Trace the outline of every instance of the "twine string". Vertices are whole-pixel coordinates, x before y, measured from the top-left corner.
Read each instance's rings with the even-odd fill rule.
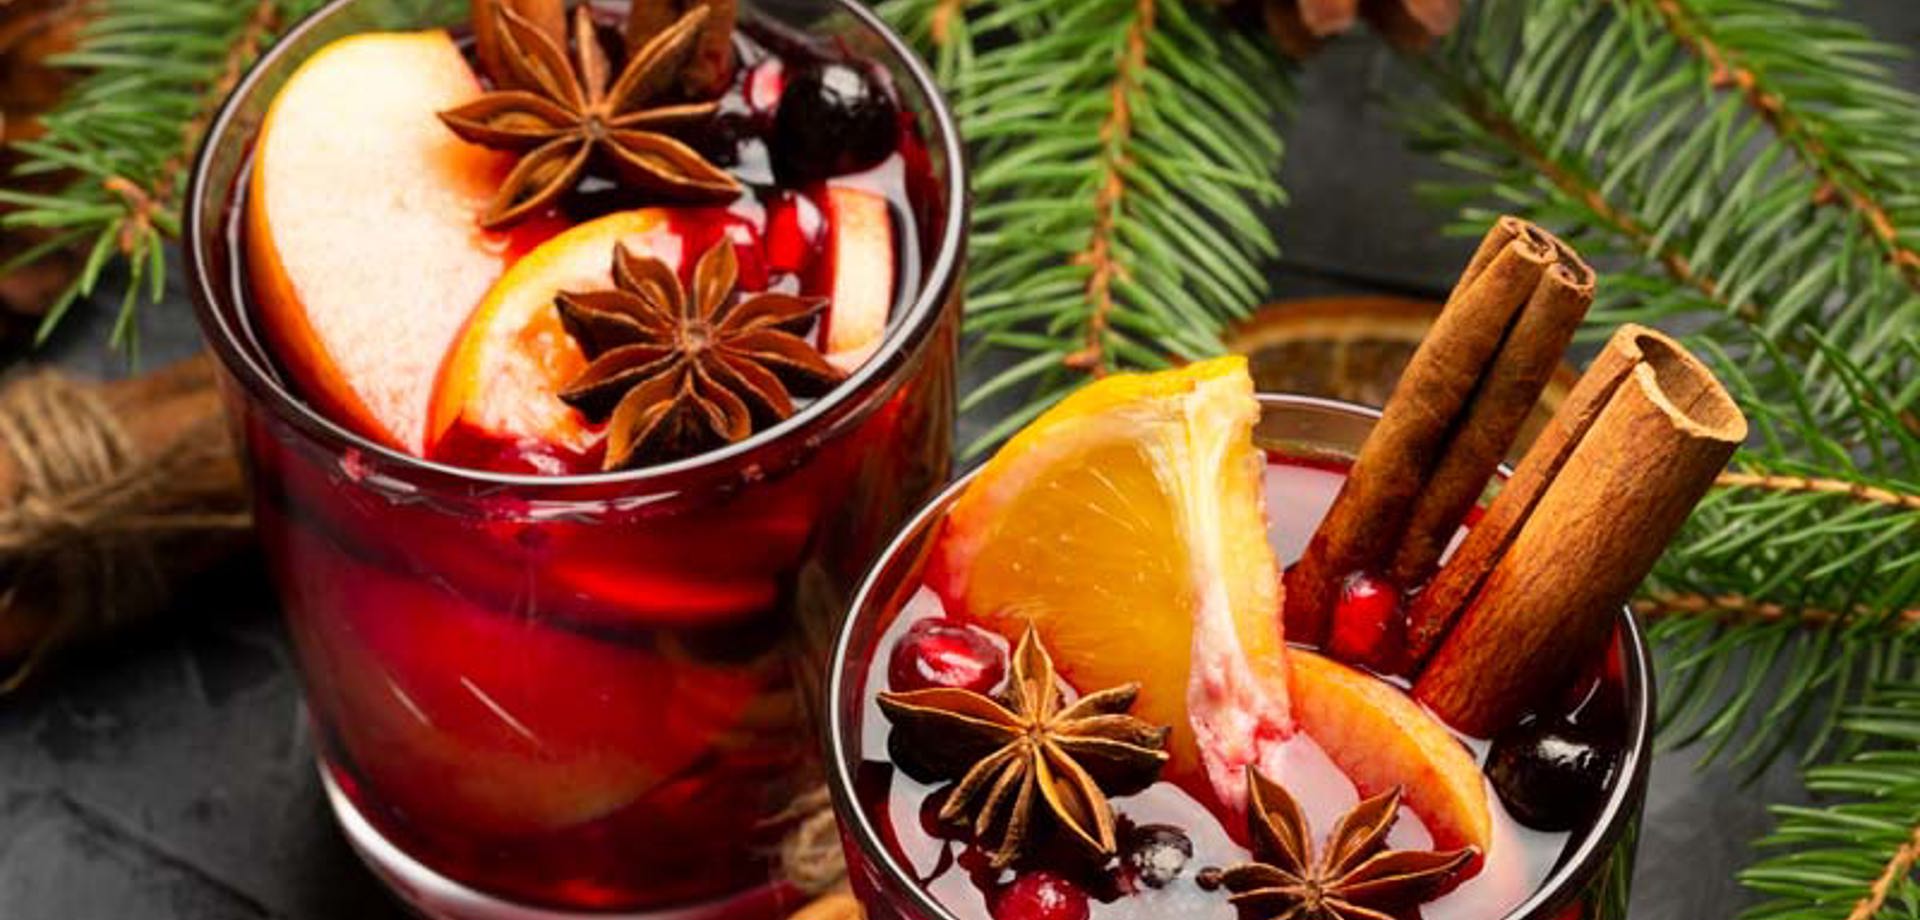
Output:
[[[0,391],[0,449],[9,454],[18,477],[15,496],[0,496],[0,567],[9,586],[0,596],[0,618],[19,613],[22,584],[39,581],[50,585],[55,621],[15,671],[0,681],[0,693],[16,688],[48,652],[71,639],[153,611],[165,592],[167,578],[158,554],[159,538],[180,533],[245,528],[248,515],[192,509],[174,513],[156,509],[155,498],[182,474],[218,459],[222,446],[217,417],[178,433],[151,453],[142,450],[97,391],[55,372],[44,371],[16,379]]]
[[[817,786],[798,796],[776,821],[793,821],[792,827],[780,845],[779,861],[787,879],[806,894],[817,895],[837,887],[846,879],[846,868],[836,819],[832,810],[828,790],[823,786]]]

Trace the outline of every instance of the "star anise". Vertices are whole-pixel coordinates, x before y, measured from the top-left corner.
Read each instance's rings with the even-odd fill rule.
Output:
[[[595,158],[610,165],[625,184],[677,200],[726,200],[740,193],[739,181],[666,131],[710,120],[717,108],[717,102],[672,100],[709,12],[705,5],[696,6],[629,54],[623,68],[615,78],[586,4],[574,11],[571,63],[561,42],[503,2],[492,7],[501,63],[512,79],[500,81],[506,87],[439,115],[445,124],[466,141],[521,155],[481,220],[490,229],[512,224],[549,204],[576,185]]]
[[[622,244],[614,251],[613,290],[585,293],[562,293],[555,299],[565,328],[580,344],[591,364],[558,395],[594,422],[608,421],[605,468],[609,470],[686,456],[746,438],[758,426],[787,418],[795,412],[792,396],[819,396],[844,376],[794,330],[824,308],[826,300],[769,292],[733,297],[739,273],[733,243],[723,236],[696,263],[691,292],[683,289],[674,270],[659,260],[637,255]]]
[[[1266,920],[1395,920],[1443,891],[1479,852],[1472,846],[1447,852],[1386,850],[1385,839],[1396,818],[1402,791],[1398,788],[1362,801],[1336,824],[1325,849],[1314,859],[1306,820],[1297,802],[1286,790],[1249,766],[1247,771],[1249,795],[1248,816],[1254,854],[1260,861],[1230,867],[1220,878],[1243,915]]]
[[[1095,692],[1064,706],[1052,659],[1030,625],[1013,653],[1004,701],[957,687],[879,694],[879,705],[908,749],[945,779],[959,779],[939,813],[942,821],[971,825],[976,838],[993,849],[992,865],[1003,868],[1017,858],[1034,837],[1036,814],[1042,811],[1073,840],[1095,856],[1110,857],[1117,849],[1114,818],[1108,795],[1126,795],[1152,785],[1168,758],[1165,748],[1168,731],[1127,714],[1139,693],[1138,683]]]

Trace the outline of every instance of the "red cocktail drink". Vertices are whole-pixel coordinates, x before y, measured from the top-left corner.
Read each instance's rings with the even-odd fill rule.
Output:
[[[299,131],[301,90],[338,70],[338,86],[392,83],[395,98],[415,92],[412,60],[452,47],[471,64],[475,47],[434,34],[378,31],[457,26],[468,10],[457,2],[419,22],[416,3],[342,0],[296,28],[245,80],[214,127],[193,180],[187,235],[202,323],[226,370],[232,413],[251,468],[258,527],[298,651],[325,778],[353,843],[405,898],[435,917],[508,917],[603,912],[773,916],[794,905],[776,853],[800,815],[792,806],[820,781],[808,696],[852,586],[902,520],[946,478],[952,420],[964,177],[951,121],[922,67],[857,4],[830,2],[741,10],[733,73],[682,141],[730,175],[738,190],[722,200],[661,203],[595,170],[515,226],[466,233],[488,278],[453,279],[405,264],[384,267],[391,303],[363,312],[340,289],[385,246],[399,260],[421,233],[389,240],[369,221],[362,241],[303,231],[302,201],[340,199],[347,210],[432,200],[419,189],[394,189],[384,202],[337,181],[317,195],[280,191],[295,172],[267,138]],[[771,293],[801,318],[778,326],[832,363],[831,385],[779,395],[781,413],[753,404],[750,431],[615,464],[607,433],[624,422],[563,401],[559,389],[606,351],[554,311],[564,295],[601,296],[617,246],[662,267],[694,296],[706,297],[722,249],[731,273],[708,323]],[[852,167],[797,163],[778,112],[796,83],[834,84],[836,72],[858,71],[888,94],[889,140]],[[405,310],[455,310],[431,359],[410,357],[413,340],[379,324]],[[617,9],[605,7],[575,39],[617,46]],[[314,247],[324,249],[334,274],[301,274]],[[368,362],[346,353],[341,342],[388,354]],[[374,379],[418,364],[421,380]],[[387,179],[392,164],[368,163],[368,182]]]
[[[1229,802],[1216,772],[1183,762],[1179,729],[1164,738],[1172,753],[1152,782],[1109,788],[1115,848],[1109,857],[1089,856],[1058,817],[1034,818],[1035,827],[1051,824],[1012,860],[994,860],[1001,824],[950,820],[960,785],[940,761],[952,752],[916,742],[914,706],[938,708],[952,701],[899,695],[930,687],[974,689],[995,699],[1010,700],[1021,639],[997,613],[981,618],[967,600],[985,590],[953,575],[954,533],[978,526],[969,509],[954,510],[971,483],[962,483],[929,507],[870,575],[837,651],[831,698],[833,778],[857,894],[871,917],[923,920],[1073,920],[1083,918],[1273,916],[1262,909],[1299,901],[1234,901],[1237,866],[1276,859],[1248,829],[1256,801]],[[1388,785],[1398,785],[1403,806],[1377,849],[1415,853],[1475,848],[1448,877],[1436,876],[1411,900],[1355,901],[1386,916],[1470,920],[1622,917],[1647,769],[1651,712],[1647,652],[1624,611],[1612,642],[1555,698],[1530,702],[1531,716],[1490,740],[1448,730],[1408,695],[1409,682],[1339,663],[1317,647],[1288,651],[1293,732],[1258,755],[1257,771],[1283,782],[1300,809],[1310,850],[1327,847],[1339,820]],[[1348,463],[1373,423],[1369,413],[1328,402],[1264,396],[1254,440],[1268,451],[1262,489],[1273,553],[1283,567],[1298,559],[1345,479]],[[1116,673],[1138,680],[1130,714],[1155,724],[1167,701],[1154,687],[1160,657],[1168,638],[1123,608],[1079,631],[1029,609],[1048,645],[1063,706],[1114,686]],[[1335,622],[1366,620],[1371,606],[1401,604],[1363,585],[1348,589]],[[1060,731],[1066,737],[1153,738],[1086,721]],[[1062,538],[1089,567],[1108,555],[1078,535]],[[1483,826],[1459,805],[1461,788],[1487,802]],[[1110,775],[1117,755],[1085,759],[1095,776]],[[1121,505],[1095,499],[1082,504],[1090,516]],[[1191,689],[1176,707],[1209,706]],[[1123,474],[1104,477],[1124,490]],[[1189,688],[1213,685],[1196,676]]]

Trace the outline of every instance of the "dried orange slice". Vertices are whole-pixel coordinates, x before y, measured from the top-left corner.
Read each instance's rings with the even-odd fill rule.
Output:
[[[1135,716],[1173,728],[1169,777],[1196,787],[1202,775],[1228,801],[1243,795],[1244,770],[1270,742],[1291,736],[1276,562],[1267,540],[1262,483],[1264,460],[1251,435],[1260,413],[1244,358],[1229,356],[1162,373],[1109,376],[1073,394],[1020,432],[989,462],[952,508],[929,568],[929,580],[955,613],[1011,637],[1033,622],[1067,680],[1079,688],[1141,683]]]
[[[1399,377],[1442,308],[1438,302],[1389,296],[1347,296],[1290,300],[1268,304],[1235,326],[1226,337],[1227,351],[1248,356],[1251,373],[1260,391],[1325,397],[1383,407]],[[1570,365],[1561,364],[1519,433],[1512,456],[1517,460],[1545,426],[1579,375]]]

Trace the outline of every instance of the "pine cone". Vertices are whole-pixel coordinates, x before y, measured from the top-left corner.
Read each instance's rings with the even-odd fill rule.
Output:
[[[73,79],[74,72],[47,64],[48,57],[72,49],[87,19],[87,0],[0,0],[0,180],[21,191],[52,192],[70,179],[66,174],[53,173],[28,179],[9,176],[19,160],[4,148],[14,142],[38,137],[42,131],[38,116],[56,104]],[[69,282],[81,263],[75,253],[59,253],[0,277],[0,337],[9,324],[6,314],[39,315]],[[0,232],[0,263],[46,239],[46,231],[22,230]]]
[[[1313,54],[1328,37],[1347,31],[1358,19],[1365,18],[1374,29],[1396,46],[1409,51],[1421,50],[1453,29],[1461,14],[1461,0],[1260,0],[1265,25],[1281,49],[1292,58],[1304,58]]]

